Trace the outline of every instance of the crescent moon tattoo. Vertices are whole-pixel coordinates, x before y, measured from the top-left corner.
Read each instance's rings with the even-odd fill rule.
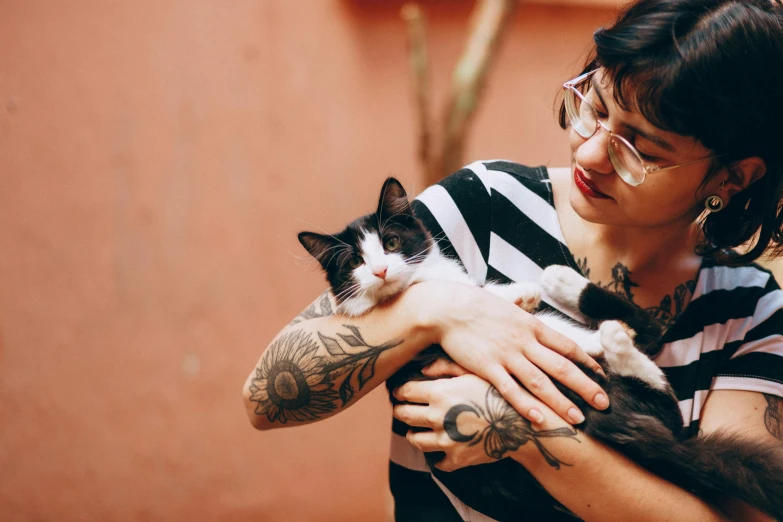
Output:
[[[473,440],[478,433],[478,431],[468,435],[461,433],[457,426],[457,419],[460,414],[466,412],[470,412],[480,417],[479,412],[472,406],[465,404],[460,404],[452,407],[448,410],[444,418],[444,429],[449,437],[456,442],[469,442]]]

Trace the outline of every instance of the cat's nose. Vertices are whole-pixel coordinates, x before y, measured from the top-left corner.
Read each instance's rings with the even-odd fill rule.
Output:
[[[377,269],[372,273],[376,276],[382,279],[386,279],[387,267],[385,267],[381,269]]]

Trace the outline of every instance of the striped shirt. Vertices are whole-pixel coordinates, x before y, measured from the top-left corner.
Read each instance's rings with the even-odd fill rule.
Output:
[[[654,361],[663,369],[677,396],[687,436],[697,433],[702,406],[710,390],[744,390],[783,396],[783,293],[770,272],[756,265],[728,267],[704,260],[699,271],[691,301],[666,332],[663,349]],[[546,167],[532,168],[505,161],[475,162],[425,191],[413,202],[415,212],[436,238],[443,238],[439,244],[445,254],[460,260],[473,280],[480,285],[489,280],[503,282],[538,281],[544,268],[553,264],[567,265],[579,270],[565,242],[555,209]],[[400,521],[472,520],[482,522],[495,520],[492,505],[469,491],[460,491],[459,496],[445,485],[447,477],[440,472],[430,473],[420,452],[408,444],[405,438],[408,426],[393,419],[390,464],[390,487],[395,500],[396,519]],[[542,307],[552,306],[543,295]]]

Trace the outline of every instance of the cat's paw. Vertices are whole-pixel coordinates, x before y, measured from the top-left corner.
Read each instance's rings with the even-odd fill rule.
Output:
[[[574,310],[578,310],[579,306],[579,299],[584,289],[590,282],[577,272],[569,267],[560,265],[552,265],[545,269],[541,277],[541,285],[547,294],[560,303]]]
[[[601,341],[604,351],[604,355],[611,371],[617,374],[636,378],[659,390],[668,390],[668,383],[661,369],[650,359],[635,347],[633,340],[636,335],[635,331],[626,325],[618,321],[607,321],[602,323],[599,329]]]
[[[540,288],[538,284],[527,282],[521,282],[504,285],[493,283],[488,283],[483,287],[496,295],[502,298],[512,302],[524,310],[530,312],[536,310],[540,303]]]
[[[540,289],[539,284],[522,282],[524,283],[515,283],[509,286],[509,291],[513,296],[512,300],[519,307],[528,312],[532,312],[536,310],[540,303]]]
[[[620,321],[606,321],[601,324],[599,328],[602,346],[607,357],[613,356],[615,360],[629,356],[629,352],[634,351],[638,351],[633,344],[633,340],[636,334],[635,331]]]

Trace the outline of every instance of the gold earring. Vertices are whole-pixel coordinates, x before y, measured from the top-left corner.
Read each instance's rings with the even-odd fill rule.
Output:
[[[720,196],[714,195],[708,197],[705,201],[705,207],[708,212],[712,213],[721,211],[724,207],[725,204],[723,199]]]

